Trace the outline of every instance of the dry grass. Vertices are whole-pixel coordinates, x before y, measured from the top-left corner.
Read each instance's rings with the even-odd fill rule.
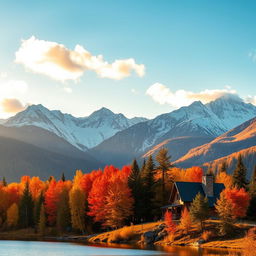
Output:
[[[151,222],[153,223],[148,223],[130,226],[124,227],[123,228],[112,231],[107,232],[100,234],[94,236],[89,239],[89,242],[96,243],[114,243],[118,241],[123,241],[128,242],[126,241],[133,242],[137,242],[140,238],[141,234],[148,231],[152,230],[159,225],[163,223],[164,222]]]

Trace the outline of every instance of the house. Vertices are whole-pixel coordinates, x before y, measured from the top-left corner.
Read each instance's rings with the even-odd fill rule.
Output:
[[[185,207],[189,208],[193,200],[196,196],[199,193],[207,197],[210,208],[214,211],[214,206],[217,200],[220,196],[220,194],[225,187],[223,183],[214,183],[214,175],[204,175],[202,178],[202,182],[175,182],[171,192],[168,205],[162,207],[162,211],[170,210],[173,214],[173,219],[180,219],[181,213]]]

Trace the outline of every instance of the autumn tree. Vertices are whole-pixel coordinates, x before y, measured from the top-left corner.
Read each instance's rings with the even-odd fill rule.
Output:
[[[158,163],[157,169],[160,170],[162,178],[161,178],[162,196],[162,204],[163,206],[166,202],[167,195],[165,185],[166,187],[166,178],[167,172],[172,166],[171,161],[170,163],[171,156],[168,155],[168,149],[166,148],[161,148],[156,156],[156,160]]]
[[[106,211],[105,209],[106,214],[105,218],[104,225],[105,226],[113,228],[117,228],[122,226],[125,224],[125,220],[126,220],[132,215],[133,203],[134,201],[131,195],[131,191],[129,187],[128,188],[127,179],[122,178],[119,174],[118,176],[112,178],[111,185],[108,190],[106,196]]]
[[[245,166],[244,165],[241,154],[239,154],[236,167],[233,174],[232,180],[232,184],[233,186],[238,188],[238,189],[242,188],[246,188],[247,184],[246,177],[246,173],[247,171]]]
[[[70,190],[69,195],[70,208],[71,216],[71,221],[73,229],[81,231],[83,234],[85,230],[85,223],[84,219],[85,215],[85,198],[84,194],[81,189],[75,186]]]
[[[235,188],[229,189],[231,188],[228,188],[224,190],[227,200],[231,203],[232,209],[232,215],[234,219],[238,218],[242,218],[246,216],[247,210],[249,205],[250,197],[249,193],[243,188],[239,189]]]
[[[65,187],[62,192],[60,194],[59,200],[57,204],[57,228],[58,232],[62,233],[67,230],[67,228],[71,226],[71,220],[69,204],[69,193],[67,189]],[[84,204],[84,202],[79,202],[82,204]]]
[[[207,197],[205,197],[200,193],[198,193],[194,199],[192,203],[190,208],[190,212],[192,220],[196,222],[200,222],[201,230],[202,232],[203,228],[203,222],[208,218],[209,214],[209,206]]]
[[[220,195],[220,197],[217,201],[215,207],[219,217],[221,221],[220,224],[220,233],[223,235],[229,234],[233,229],[233,224],[234,220],[233,213],[233,207],[231,202],[230,201],[226,196],[226,195],[225,191],[222,191]]]
[[[41,205],[40,214],[38,226],[39,233],[42,235],[45,235],[46,225],[46,220],[45,209],[44,204]]]
[[[32,195],[29,188],[29,184],[30,183],[26,182],[22,197],[21,198],[19,206],[19,223],[20,227],[25,228],[33,226],[34,223],[33,218],[33,208],[34,204],[33,202]]]
[[[192,223],[190,214],[187,208],[186,206],[182,212],[180,221],[180,225],[181,229],[182,229],[187,233],[188,233],[190,228],[191,228]]]
[[[173,220],[173,216],[171,211],[167,210],[165,213],[164,218],[166,227],[166,231],[170,234],[174,234],[177,228],[177,226],[174,222]]]
[[[7,223],[8,227],[16,227],[18,223],[19,213],[18,207],[16,203],[13,203],[7,211]]]

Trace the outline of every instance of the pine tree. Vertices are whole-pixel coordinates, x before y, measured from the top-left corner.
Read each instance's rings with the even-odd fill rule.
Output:
[[[4,176],[2,180],[2,184],[5,188],[7,185],[6,178]]]
[[[227,165],[226,161],[223,161],[220,166],[219,171],[219,173],[227,173]]]
[[[138,222],[142,217],[142,213],[143,201],[142,199],[143,195],[142,184],[140,174],[140,170],[138,165],[136,159],[134,159],[131,166],[131,172],[128,178],[128,185],[131,190],[132,196],[134,199],[134,208],[133,221]]]
[[[70,210],[71,214],[71,221],[73,229],[81,231],[83,234],[85,230],[85,196],[83,192],[78,188],[77,187],[73,187],[69,193]]]
[[[232,184],[233,186],[238,188],[238,189],[242,188],[246,188],[247,184],[246,179],[246,171],[247,171],[245,166],[244,165],[241,154],[239,154],[236,167],[233,174],[232,179]]]
[[[34,222],[33,219],[33,201],[31,193],[29,188],[29,184],[30,183],[26,182],[22,197],[21,196],[19,207],[19,226],[23,228],[32,227]]]
[[[69,204],[69,196],[68,191],[69,190],[65,189],[61,192],[60,197],[57,209],[57,226],[58,232],[62,233],[66,231],[68,227],[72,226],[71,225],[71,220]],[[82,201],[81,204],[83,203]]]
[[[66,180],[64,173],[62,173],[61,181],[62,180],[64,183]]]
[[[190,208],[190,212],[192,220],[196,222],[200,222],[201,228],[201,232],[203,229],[203,222],[208,218],[209,214],[209,206],[207,197],[205,197],[200,193],[198,193],[192,203]]]
[[[223,235],[225,235],[232,231],[233,227],[233,208],[230,202],[226,197],[225,193],[223,191],[220,195],[220,198],[218,199],[216,204],[215,207],[217,211],[219,217],[221,221],[220,226],[220,233]]]
[[[169,168],[173,167],[172,166],[171,161],[170,163],[171,156],[168,155],[168,149],[166,148],[161,148],[156,156],[156,159],[159,165],[157,167],[161,172],[161,176],[162,176],[161,180],[162,194],[162,200],[161,204],[164,205],[166,204],[166,200],[167,196],[166,190],[165,186],[166,188],[166,174]]]
[[[45,235],[46,226],[46,222],[45,209],[43,203],[41,206],[40,212],[40,216],[38,226],[39,232],[41,235]]]
[[[141,174],[141,178],[143,187],[143,214],[143,218],[147,220],[151,220],[152,219],[155,206],[155,192],[155,182],[154,178],[155,172],[155,167],[153,159],[151,155],[150,155],[147,160],[145,164],[145,168]]]
[[[41,208],[41,206],[44,202],[44,197],[42,191],[39,196],[36,200],[34,206],[34,223],[37,224],[39,223],[40,214]]]
[[[252,219],[256,219],[256,166],[255,164],[254,169],[250,183],[249,187],[249,191],[251,198],[250,203],[248,209],[247,215]]]

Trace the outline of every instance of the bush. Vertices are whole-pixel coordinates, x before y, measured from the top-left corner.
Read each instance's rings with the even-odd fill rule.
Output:
[[[243,242],[244,252],[244,256],[251,256],[255,255],[256,249],[256,227],[252,228],[247,232],[246,237],[245,237]]]
[[[213,236],[214,238],[214,233],[211,231],[204,231],[201,236],[201,238],[205,241],[209,241]]]

